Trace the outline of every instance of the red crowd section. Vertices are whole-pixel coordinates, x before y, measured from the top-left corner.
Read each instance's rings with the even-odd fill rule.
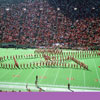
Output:
[[[73,22],[72,21],[72,20],[65,16],[61,13],[53,8],[45,1],[44,2],[40,1],[36,1],[32,3],[27,2],[29,3],[12,4],[10,6],[6,5],[1,5],[0,8],[0,42],[7,42],[5,43],[11,42],[15,42],[18,44],[24,45],[28,44],[31,46],[51,46],[54,44],[58,43],[68,47],[87,47],[100,46],[100,18],[90,18],[80,19]],[[6,9],[8,8],[9,10]]]

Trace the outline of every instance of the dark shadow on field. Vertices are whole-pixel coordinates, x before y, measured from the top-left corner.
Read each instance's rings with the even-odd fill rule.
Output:
[[[40,93],[41,92],[45,92],[45,90],[40,87],[39,88],[38,81],[38,75],[36,75],[35,85],[37,89],[38,87]]]
[[[92,70],[89,69],[87,70],[84,71],[88,71],[92,72]]]
[[[0,63],[2,63],[8,60],[2,60],[4,61],[0,61]]]
[[[23,60],[26,59],[36,59],[34,58],[23,58]]]
[[[68,83],[68,90],[72,92],[74,92],[74,91],[70,89],[70,83]]]
[[[74,92],[73,90],[69,89],[68,88],[69,91]]]
[[[80,70],[89,71],[93,71],[89,69],[87,70],[88,69],[78,68],[74,68],[68,67],[70,68],[66,67],[61,67],[59,68],[70,69]]]
[[[44,92],[46,91],[37,85],[36,86],[39,90],[40,92]]]
[[[51,68],[55,69],[53,68],[58,69],[58,68],[61,69],[71,69],[80,70],[89,71],[93,71],[89,69],[87,70],[88,69],[76,68],[66,67],[62,67],[50,66],[45,66],[41,68]]]
[[[0,67],[0,69],[11,70],[27,70],[30,69],[28,70],[33,69],[39,69],[37,68],[6,68]]]
[[[34,66],[32,67],[18,67],[20,68],[16,67],[14,68],[10,68],[6,67],[8,68],[0,67],[0,69],[2,69],[15,70],[26,70],[30,69],[28,70],[33,69],[47,69],[45,68],[52,69],[65,69],[63,70],[67,69],[71,69],[79,71],[79,70],[83,70],[88,72],[92,72],[93,71],[89,69],[87,70],[88,69],[79,68],[75,68],[71,67],[73,68],[69,67],[63,67],[51,66],[36,66],[38,67]]]
[[[84,59],[89,59],[90,60],[96,58],[100,58],[100,57],[93,57],[89,58],[76,58],[81,60]]]

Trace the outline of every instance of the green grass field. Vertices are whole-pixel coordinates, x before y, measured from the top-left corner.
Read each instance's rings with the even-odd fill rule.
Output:
[[[13,91],[11,90],[17,91],[21,90],[22,91],[27,91],[26,88],[26,84],[28,84],[28,88],[30,88],[32,92],[33,91],[39,91],[35,86],[35,82],[36,76],[37,74],[39,78],[38,81],[38,85],[47,92],[51,91],[54,92],[60,91],[61,92],[67,92],[69,91],[67,87],[68,83],[70,83],[71,87],[72,90],[77,92],[81,91],[85,92],[84,91],[88,92],[91,91],[100,91],[100,68],[97,67],[100,66],[100,56],[98,57],[97,57],[82,59],[83,58],[77,59],[80,61],[86,64],[87,65],[89,70],[79,69],[72,68],[68,68],[46,67],[45,66],[40,68],[41,67],[33,68],[21,69],[15,68],[17,69],[2,68],[0,63],[0,89],[1,90],[6,91]],[[19,49],[6,49],[0,48],[0,57],[6,56],[23,55],[34,54],[34,50],[32,49],[25,49],[27,50]],[[20,64],[34,62],[38,62],[44,60],[43,58],[39,58],[39,57],[37,58],[17,59],[17,62]],[[14,60],[12,59],[13,60],[9,59],[11,60],[0,61],[1,64],[8,64],[6,63],[14,64]],[[63,52],[76,52],[78,51],[72,50],[63,50]],[[66,63],[75,63],[72,61],[66,61]]]

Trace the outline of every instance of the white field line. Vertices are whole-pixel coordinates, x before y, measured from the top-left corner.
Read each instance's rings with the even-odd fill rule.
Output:
[[[43,77],[44,77],[48,69],[46,69],[43,75]],[[40,83],[43,79],[42,79],[38,82]]]
[[[93,59],[95,66],[96,72],[98,79],[100,85],[100,80],[98,72],[96,67],[96,63],[95,63],[94,59]]]
[[[71,92],[66,88],[54,88],[48,87],[44,87],[42,88],[46,91],[52,91],[65,92]],[[18,90],[22,89],[26,90],[26,87],[24,86],[19,86],[5,85],[0,85],[0,88],[3,89],[20,89]],[[99,90],[85,90],[75,89],[71,89],[75,92],[95,92],[93,91],[97,92],[100,92]],[[35,90],[39,91],[38,90],[37,88],[33,86],[29,86],[29,88],[32,90],[30,91],[34,90],[33,91]]]
[[[55,85],[57,79],[60,69],[58,69],[55,79],[53,84]]]
[[[84,88],[85,86],[85,82],[86,84],[85,79],[85,71],[83,71],[84,83]]]
[[[13,81],[16,77],[13,77],[15,78],[11,78],[13,79],[9,81]],[[19,75],[22,71],[22,70],[18,73],[16,74]]]
[[[84,80],[84,88],[86,84],[86,83],[85,79],[86,81],[85,76],[85,70],[83,70],[83,74]],[[84,60],[83,61],[84,63]]]
[[[12,85],[10,86],[14,85],[17,86],[15,85],[20,86],[21,86],[25,85],[26,87],[26,83],[18,83],[6,82],[0,82],[0,86],[5,85],[9,85],[7,86]],[[44,87],[53,87],[66,88],[67,90],[67,86],[61,85],[52,85],[42,84],[38,84],[39,86]],[[84,89],[95,89],[100,90],[100,88],[94,87],[87,87],[75,86],[71,86],[71,88],[75,88]],[[28,84],[28,86],[35,86],[35,84]]]
[[[0,88],[4,88],[17,89],[26,89],[26,87],[25,86],[21,86],[11,85],[0,85]],[[31,87],[31,89],[38,89],[35,87]]]
[[[0,79],[1,79],[9,73],[11,71],[9,71],[7,72],[1,76],[0,75]]]
[[[71,78],[72,74],[72,70],[71,68],[69,79],[69,83],[71,83]]]
[[[25,82],[27,81],[32,74],[33,74],[34,70],[28,75],[28,77],[26,77]]]

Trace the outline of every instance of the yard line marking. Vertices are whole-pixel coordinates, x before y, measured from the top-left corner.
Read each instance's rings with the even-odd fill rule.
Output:
[[[44,87],[43,89],[47,91],[63,91],[61,92],[66,91],[71,92],[69,90],[62,88],[54,88]],[[27,89],[23,86],[17,87],[19,86],[11,86],[4,85],[0,86],[0,87],[4,88],[15,89],[22,89],[26,90]],[[28,87],[32,89],[30,90],[39,90],[35,87]]]
[[[25,83],[29,78],[34,72],[34,69],[28,76],[25,80]]]
[[[46,73],[48,70],[49,69],[46,69],[43,75],[43,77],[44,77]],[[44,79],[41,78],[39,82],[39,83]]]
[[[12,81],[17,77],[15,77],[10,80],[11,81]],[[22,70],[18,73],[16,74],[20,74],[22,71]]]
[[[6,88],[19,89],[25,89],[26,91],[26,87],[24,86],[17,86],[13,85],[15,86],[11,85],[0,85],[1,88]],[[31,87],[31,89],[36,89],[36,87]]]
[[[10,69],[7,73],[3,74],[0,78],[1,79],[5,76],[10,72]]]
[[[19,86],[22,86],[27,84],[25,83],[18,83],[6,82],[0,82],[0,87],[2,85],[12,85],[10,86],[14,85],[17,86],[15,85]],[[45,87],[53,87],[66,88],[68,86],[60,85],[51,85],[43,84],[39,84],[40,86]],[[71,88],[75,88],[86,89],[95,89],[100,90],[100,88],[94,87],[87,87],[75,86],[71,86]],[[35,86],[35,84],[30,84],[32,83],[28,84],[28,86]],[[11,83],[12,83],[13,84],[11,84]]]
[[[95,59],[93,59],[95,66],[96,72],[98,79],[100,85],[100,81],[99,78],[100,80],[99,76],[96,66],[96,64],[94,60]]]
[[[84,88],[85,86],[85,82],[86,84],[85,77],[85,70],[83,70],[83,74],[84,82]],[[84,60],[83,61],[84,63]]]
[[[83,73],[84,81],[84,87],[85,85],[85,71],[83,69]]]
[[[7,89],[7,88],[10,89],[14,89],[12,90],[17,89],[21,89],[26,90],[25,86],[19,86],[5,85],[0,85],[0,88]],[[43,87],[44,90],[49,91],[55,91],[66,92],[70,92],[68,89],[64,88],[55,88],[47,87]],[[93,91],[97,92],[100,92],[99,90],[89,90],[85,89],[87,90],[76,89],[71,89],[76,92],[77,92],[81,91],[79,92],[84,92],[82,91],[87,92],[95,92]],[[31,86],[29,86],[30,89],[34,91],[34,90],[38,90],[37,91],[39,90],[35,87]]]
[[[71,79],[72,73],[72,69],[71,69],[69,78],[69,82],[67,83],[71,83]]]
[[[58,69],[56,76],[56,77],[53,84],[55,84],[59,73],[60,69]]]

